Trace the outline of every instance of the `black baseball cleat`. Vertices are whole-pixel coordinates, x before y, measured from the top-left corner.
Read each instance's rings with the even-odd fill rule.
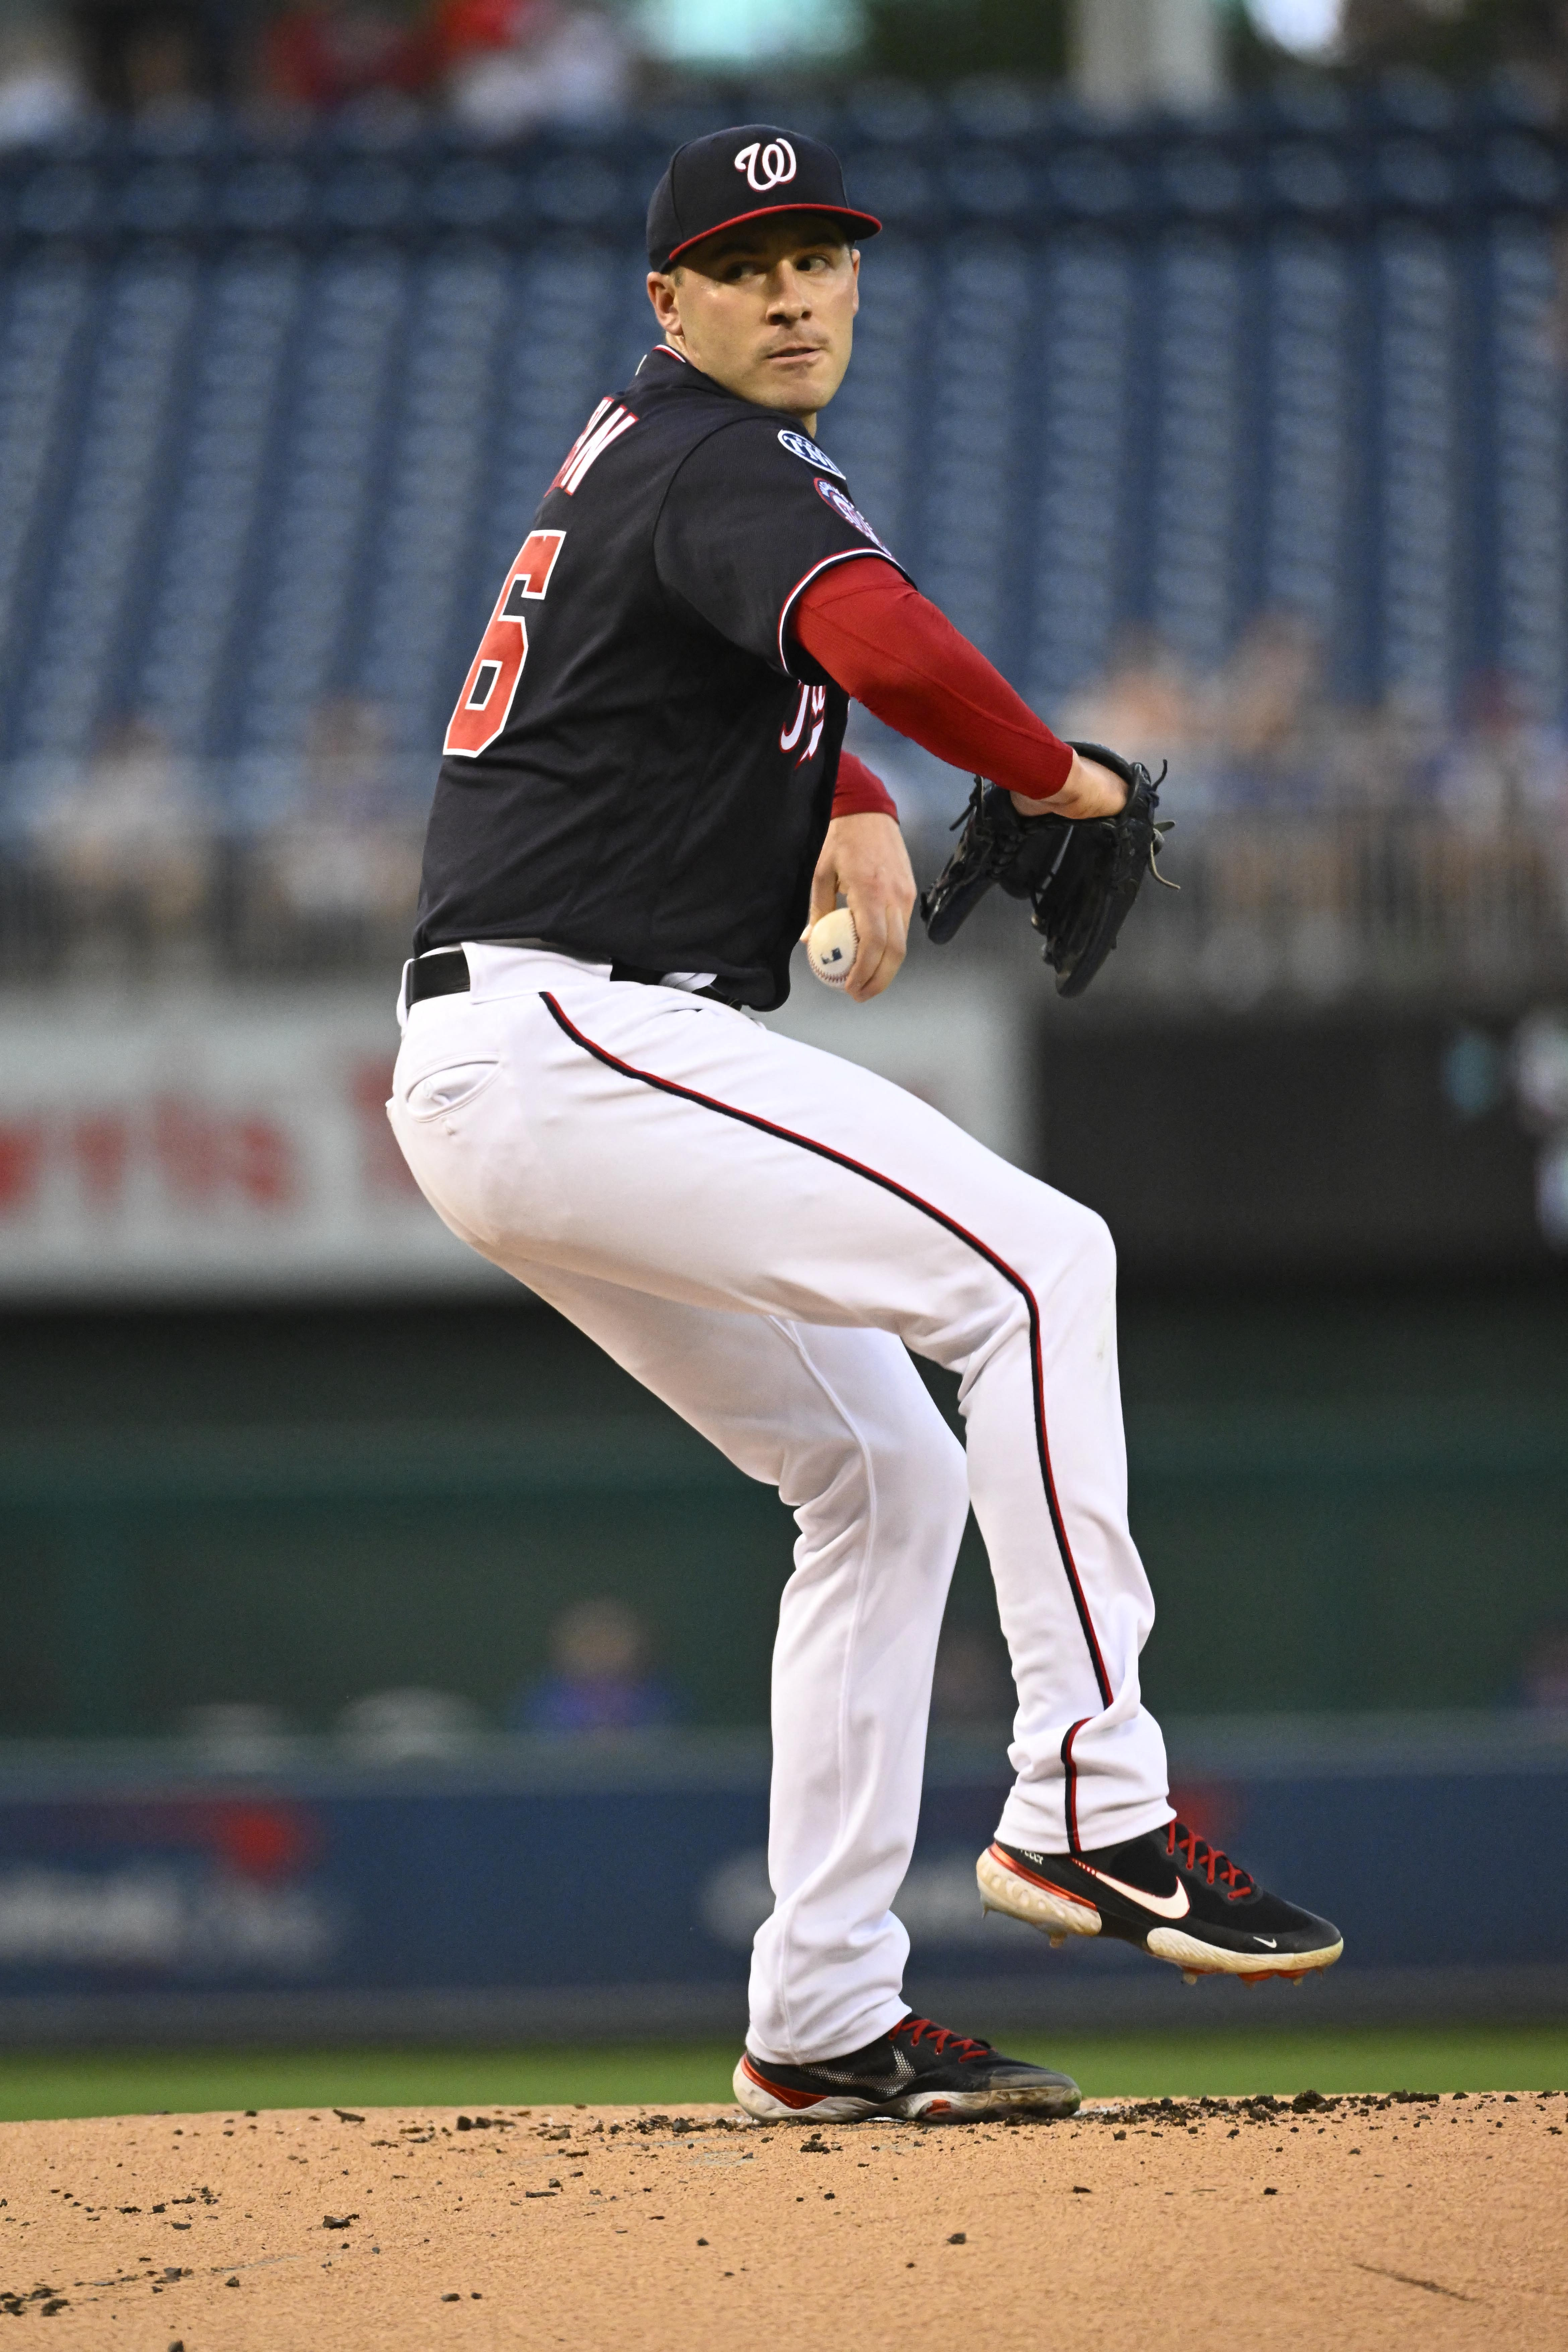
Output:
[[[1035,1925],[1058,1944],[1067,1934],[1114,1936],[1180,1968],[1189,1983],[1201,1974],[1226,1973],[1250,1982],[1279,1976],[1297,1980],[1336,1961],[1343,1948],[1341,1932],[1328,1922],[1262,1889],[1248,1873],[1178,1822],[1108,1849],[1075,1855],[1038,1853],[994,1843],[976,1864],[984,1906]]]
[[[1021,2114],[1068,2116],[1077,2112],[1082,2095],[1068,2076],[1005,2056],[983,2041],[966,2038],[910,2013],[882,2037],[844,2056],[796,2068],[743,2053],[732,2078],[736,2098],[748,2114],[765,2121],[850,2122],[871,2117],[964,2121]]]

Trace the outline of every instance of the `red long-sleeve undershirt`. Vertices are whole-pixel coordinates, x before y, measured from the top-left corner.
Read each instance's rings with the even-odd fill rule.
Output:
[[[879,778],[855,755],[841,751],[831,813],[835,819],[847,815],[869,813],[883,814],[898,819],[897,803]]]
[[[1049,730],[983,655],[889,564],[871,556],[833,565],[810,583],[795,608],[792,632],[802,647],[837,684],[884,722],[948,763],[1036,800],[1049,797],[1066,782],[1074,752]],[[842,756],[833,813],[837,817],[872,807],[896,814],[878,781],[860,761]]]

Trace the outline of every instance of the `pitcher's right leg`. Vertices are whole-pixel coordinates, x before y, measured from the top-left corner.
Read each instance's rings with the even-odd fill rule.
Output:
[[[968,1507],[963,1456],[900,1342],[878,1330],[815,1328],[669,1302],[627,1287],[520,1261],[511,1269],[752,1476],[775,1486],[798,1523],[794,1571],[783,1591],[772,1675],[773,1764],[768,1864],[775,1906],[756,1935],[751,1975],[749,2048],[785,2065],[857,2050],[883,2034],[907,2013],[901,1985],[909,1937],[891,1908],[908,1866],[919,1817],[932,1665],[946,1594]]]

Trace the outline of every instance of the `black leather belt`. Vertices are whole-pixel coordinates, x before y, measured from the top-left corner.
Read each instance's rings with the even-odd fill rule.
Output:
[[[406,1001],[409,1005],[426,999],[453,993],[468,992],[471,982],[466,957],[461,947],[437,950],[414,960],[407,971]]]
[[[433,950],[415,959],[409,965],[406,995],[407,1005],[436,997],[468,992],[472,982],[465,953],[461,946]],[[647,985],[664,985],[665,975],[658,971],[616,961],[610,966],[609,976],[612,982]],[[737,1000],[718,982],[700,990],[684,992],[735,1007]],[[567,955],[567,950],[546,950]]]

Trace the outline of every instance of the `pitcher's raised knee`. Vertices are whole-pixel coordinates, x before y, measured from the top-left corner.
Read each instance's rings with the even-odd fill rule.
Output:
[[[1108,1223],[1098,1213],[1044,1184],[1036,1183],[1017,1210],[1009,1234],[986,1238],[1043,1311],[1050,1296],[1065,1286],[1083,1298],[1103,1294],[1114,1297],[1117,1271],[1116,1247]]]

